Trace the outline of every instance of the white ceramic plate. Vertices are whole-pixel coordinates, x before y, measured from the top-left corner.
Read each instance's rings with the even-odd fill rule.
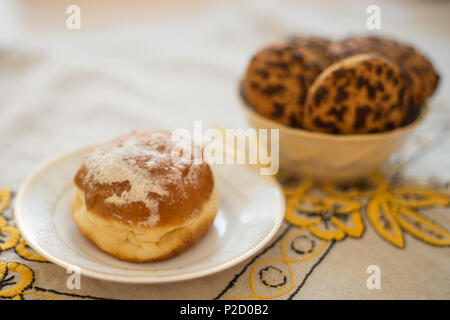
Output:
[[[71,203],[74,190],[72,180],[84,157],[93,147],[89,147],[63,156],[42,167],[25,182],[16,199],[15,210],[16,222],[23,236],[30,246],[49,260],[65,268],[76,267],[83,275],[106,280],[136,283],[158,283],[190,279],[207,275],[226,269],[250,257],[267,244],[276,233],[282,223],[285,203],[283,193],[273,178],[261,176],[255,171],[245,166],[224,165],[212,167],[220,197],[220,208],[213,226],[205,236],[193,247],[181,254],[167,261],[147,263],[132,263],[119,260],[103,252],[86,239],[77,228],[71,217]]]

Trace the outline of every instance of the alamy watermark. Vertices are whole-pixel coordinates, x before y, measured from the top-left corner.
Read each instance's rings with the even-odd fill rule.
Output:
[[[72,30],[77,30],[81,29],[81,10],[79,6],[77,5],[69,5],[66,10],[66,13],[70,15],[68,17],[66,20],[66,25],[67,29]]]
[[[369,290],[377,289],[377,290],[381,289],[381,270],[379,266],[377,265],[369,265],[366,270],[366,273],[371,275],[367,278],[366,283],[366,285]]]
[[[80,290],[81,288],[81,271],[79,267],[75,266],[68,266],[66,270],[66,274],[70,275],[67,278],[66,283],[66,287],[71,290]]]
[[[371,5],[367,7],[366,12],[369,16],[368,16],[366,21],[366,25],[369,30],[377,30],[381,29],[381,10],[379,6],[375,5]]]
[[[241,128],[220,130],[215,128],[203,129],[203,125],[201,121],[194,121],[193,130],[192,132],[186,129],[177,129],[172,132],[172,141],[176,143],[171,155],[173,161],[178,162],[199,164],[205,162],[212,164],[243,164],[260,165],[260,175],[273,175],[277,173],[279,169],[279,129],[256,129],[252,128],[246,129]]]

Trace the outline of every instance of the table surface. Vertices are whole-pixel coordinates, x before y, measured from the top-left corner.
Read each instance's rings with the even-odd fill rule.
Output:
[[[0,189],[13,191],[10,203],[3,211],[0,221],[0,233],[10,240],[0,242],[0,298],[49,299],[139,298],[158,299],[211,299],[215,298],[282,299],[450,298],[450,249],[445,245],[450,227],[450,209],[442,197],[448,197],[450,186],[450,87],[447,77],[450,73],[450,18],[450,3],[441,1],[378,1],[381,11],[381,29],[372,33],[392,36],[414,44],[428,55],[442,76],[440,87],[430,102],[430,115],[401,152],[402,163],[396,182],[386,191],[394,196],[402,191],[419,194],[430,201],[423,203],[407,204],[420,231],[397,217],[398,234],[393,235],[379,227],[365,207],[377,193],[376,187],[370,194],[361,189],[345,196],[363,208],[352,216],[353,225],[342,226],[331,236],[320,231],[320,225],[310,229],[286,220],[272,243],[255,257],[223,272],[196,280],[168,284],[150,285],[117,284],[82,277],[80,289],[68,289],[66,270],[44,261],[21,241],[14,226],[11,204],[21,183],[41,162],[91,143],[105,140],[136,128],[192,128],[194,120],[202,120],[206,126],[244,127],[246,123],[237,103],[236,86],[252,53],[266,43],[297,33],[322,35],[337,39],[351,34],[366,33],[366,9],[370,2],[362,1],[248,1],[216,1],[171,2],[170,6],[161,1],[117,1],[112,4],[106,1],[79,1],[82,17],[81,30],[67,30],[65,26],[67,1],[5,1],[0,3],[0,164],[1,170]],[[379,265],[381,272],[381,289],[369,290],[366,284],[369,265]],[[292,248],[300,236],[317,249],[313,254]],[[339,190],[316,186],[323,197],[333,197]],[[3,191],[0,195],[6,205],[9,192]],[[440,235],[442,244],[432,236],[431,230]],[[374,178],[373,184],[389,182]]]

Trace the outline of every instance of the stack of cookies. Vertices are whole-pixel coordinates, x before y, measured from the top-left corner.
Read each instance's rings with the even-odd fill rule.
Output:
[[[243,94],[248,104],[258,113],[285,125],[323,133],[344,134],[373,133],[391,130],[411,123],[419,116],[427,98],[433,94],[439,82],[439,76],[430,61],[414,48],[391,39],[369,36],[357,36],[337,42],[318,37],[295,37],[286,41],[270,45],[258,51],[249,63],[243,83]]]

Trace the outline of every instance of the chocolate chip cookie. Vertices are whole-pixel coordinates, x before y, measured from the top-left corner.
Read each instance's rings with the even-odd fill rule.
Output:
[[[291,45],[311,51],[315,55],[317,62],[322,69],[322,70],[326,68],[333,63],[337,61],[332,49],[335,43],[328,39],[316,36],[295,36],[288,39]]]
[[[340,134],[369,133],[390,130],[402,125],[405,112],[403,101],[405,88],[401,71],[396,65],[380,55],[365,54],[351,57],[335,63],[326,69],[315,81],[308,92],[303,119],[303,127],[310,130],[322,132]]]
[[[417,50],[410,46],[391,39],[371,36],[361,36],[348,38],[342,41],[336,46],[333,47],[333,53],[336,59],[341,59],[358,54],[369,53],[377,53],[385,57],[398,65],[402,71],[406,89],[404,101],[407,112],[405,115],[404,124],[408,123],[414,120],[428,97],[432,95],[438,86],[439,78],[438,74],[429,60]]]
[[[288,43],[279,43],[268,46],[256,53],[249,63],[243,83],[243,94],[249,105],[258,113],[288,126],[299,127],[302,122],[304,106],[308,90],[321,71],[319,64],[311,51],[296,47]]]

